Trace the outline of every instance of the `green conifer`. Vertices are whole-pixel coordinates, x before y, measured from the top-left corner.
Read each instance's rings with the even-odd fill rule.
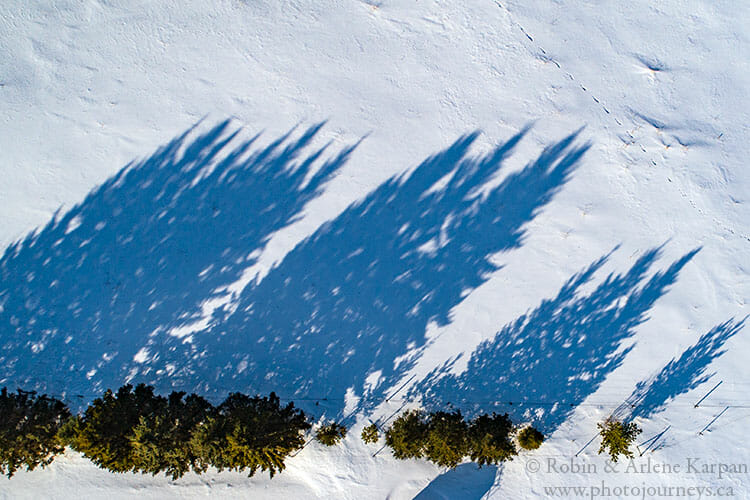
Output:
[[[534,427],[528,426],[521,430],[518,435],[518,441],[520,446],[525,449],[529,450],[533,450],[539,448],[544,440],[544,435]]]
[[[630,450],[631,445],[642,431],[634,422],[625,423],[611,416],[603,422],[597,424],[602,441],[598,453],[600,454],[606,451],[613,462],[617,462],[620,456],[628,458],[633,458],[633,454]]]
[[[513,458],[518,453],[511,439],[513,425],[507,414],[499,415],[493,412],[492,415],[480,415],[472,421],[468,431],[468,437],[470,445],[469,457],[480,466],[499,463]]]
[[[439,466],[455,468],[469,452],[468,427],[460,411],[449,412],[440,411],[430,414],[425,447],[425,457]]]
[[[152,387],[140,383],[135,389],[129,384],[122,387],[115,393],[108,389],[102,397],[96,399],[88,406],[83,415],[70,419],[59,433],[62,441],[100,466],[114,472],[124,472],[138,469],[138,462],[132,446],[131,440],[134,430],[141,422],[141,416],[163,413],[167,403],[165,398],[155,395]]]
[[[391,448],[394,458],[401,459],[420,458],[424,456],[427,438],[428,425],[423,412],[419,410],[409,410],[397,418],[389,429],[385,432],[386,441],[386,445]]]
[[[363,428],[361,435],[361,438],[366,444],[375,443],[379,440],[379,434],[377,426],[373,423]]]
[[[339,443],[347,434],[347,428],[344,426],[334,422],[323,426],[318,429],[315,437],[317,441],[327,446],[333,446]]]
[[[134,428],[129,438],[133,453],[134,470],[155,475],[163,471],[175,480],[191,470],[199,473],[205,471],[205,464],[200,463],[190,444],[192,436],[198,426],[204,423],[213,412],[213,407],[203,398],[194,394],[185,398],[185,392],[173,392],[168,398],[165,404],[159,404],[153,413],[140,416],[139,423]]]
[[[0,393],[0,472],[10,477],[24,465],[28,471],[33,470],[38,466],[44,467],[52,462],[55,456],[65,450],[57,438],[58,430],[70,416],[70,412],[63,402],[45,395],[38,396],[33,392],[26,392],[19,389],[16,393],[8,393],[4,387]]]
[[[268,471],[272,478],[275,473],[284,469],[284,459],[292,452],[302,447],[304,443],[303,432],[311,427],[302,411],[294,407],[293,402],[282,408],[279,398],[272,392],[269,397],[251,397],[238,393],[232,393],[217,409],[217,413],[207,419],[205,423],[197,427],[190,442],[200,467],[211,465],[220,470],[227,469],[240,471],[248,469],[250,477],[258,470]]]

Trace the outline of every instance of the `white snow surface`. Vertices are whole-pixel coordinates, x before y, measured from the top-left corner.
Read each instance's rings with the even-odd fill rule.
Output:
[[[19,498],[596,498],[593,490],[544,490],[557,487],[691,488],[689,498],[726,494],[750,498],[750,450],[742,433],[750,419],[750,339],[742,321],[750,311],[750,133],[750,3],[721,1],[378,1],[219,0],[206,1],[6,0],[0,4],[0,242],[6,250],[0,265],[1,384],[43,390],[83,404],[107,387],[130,381],[202,393],[216,401],[229,391],[276,390],[319,418],[344,418],[352,428],[342,445],[331,450],[312,442],[275,478],[226,472],[170,478],[107,473],[69,450],[47,468],[0,480],[0,497]],[[465,464],[450,472],[421,461],[401,462],[358,439],[369,418],[380,422],[404,407],[428,406],[450,402],[465,412],[506,411],[551,432],[543,446],[495,469]],[[643,429],[639,444],[668,429],[634,464],[649,469],[636,475],[624,461],[614,473],[597,453],[596,423],[612,413],[633,415]],[[286,146],[319,122],[326,122],[292,162],[269,163],[262,182],[245,177],[247,192],[232,192],[239,162],[222,171],[222,162],[245,139],[260,134],[237,161],[265,165],[256,153],[294,128]],[[188,145],[227,119],[220,136],[238,135],[205,162]],[[466,169],[484,174],[475,179],[442,151],[474,131],[482,131],[462,152]],[[294,164],[306,179],[286,187],[270,171],[294,172]],[[163,164],[150,155],[190,129]],[[490,156],[519,132],[522,136],[500,162]],[[716,463],[746,467],[721,473],[700,467]],[[593,264],[595,273],[582,284],[568,282]],[[563,151],[543,151],[577,132]],[[190,175],[169,177],[182,158]],[[544,176],[560,162],[570,161],[564,174]],[[204,203],[211,203],[216,223],[204,220]],[[659,472],[653,464],[680,465],[679,471]],[[303,161],[324,145],[327,149],[308,166]],[[720,386],[697,408],[693,405],[720,381]],[[612,497],[652,497],[619,490]]]

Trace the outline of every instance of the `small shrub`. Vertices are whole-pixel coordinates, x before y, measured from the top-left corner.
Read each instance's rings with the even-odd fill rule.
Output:
[[[0,471],[10,478],[23,465],[30,471],[39,466],[44,467],[52,462],[55,456],[64,450],[56,435],[65,421],[71,416],[65,404],[60,401],[45,395],[38,396],[33,392],[18,391],[9,394],[4,387],[0,393]]]
[[[367,426],[362,430],[361,437],[362,441],[368,444],[377,442],[379,438],[379,434],[377,426],[373,422]]]
[[[642,431],[634,422],[624,423],[610,416],[603,422],[597,424],[602,441],[598,453],[600,454],[606,451],[613,462],[617,462],[621,455],[627,458],[633,458],[633,454],[629,448],[636,438]]]
[[[319,442],[327,446],[333,446],[337,444],[346,436],[347,428],[337,423],[330,423],[319,428],[316,433],[315,439]]]
[[[459,410],[451,413],[439,411],[430,415],[425,446],[425,455],[427,459],[440,466],[454,468],[458,465],[469,452],[469,443],[467,435],[468,426]]]
[[[391,448],[394,458],[401,459],[420,458],[424,456],[427,438],[428,425],[422,412],[418,410],[410,410],[399,416],[385,433],[386,441],[386,445]]]
[[[469,451],[470,458],[480,466],[499,463],[510,459],[518,453],[511,439],[513,425],[507,414],[499,415],[494,413],[490,415],[482,415],[474,419],[468,429]]]
[[[544,436],[542,433],[532,426],[528,426],[521,430],[518,435],[518,442],[521,447],[527,450],[533,450],[540,447],[544,440]]]

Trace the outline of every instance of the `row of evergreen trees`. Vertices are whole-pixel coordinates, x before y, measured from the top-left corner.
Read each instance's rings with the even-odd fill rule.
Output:
[[[114,472],[164,473],[175,479],[190,471],[202,473],[212,466],[219,470],[249,471],[251,476],[259,470],[267,471],[271,476],[284,469],[284,459],[305,445],[305,432],[312,427],[303,411],[290,403],[284,406],[274,393],[264,397],[232,393],[217,407],[198,395],[175,391],[167,397],[156,395],[152,387],[141,384],[135,387],[127,384],[115,392],[109,390],[92,402],[82,414],[73,416],[63,402],[47,396],[20,390],[11,394],[4,388],[0,393],[0,472],[10,477],[23,466],[30,470],[48,465],[67,446],[81,453],[99,466]],[[385,432],[385,443],[397,459],[427,459],[440,466],[454,468],[467,457],[481,466],[510,460],[518,454],[518,448],[537,449],[545,438],[535,427],[515,427],[507,414],[481,415],[468,422],[459,411],[426,413],[420,410],[409,410],[399,416]],[[630,447],[641,430],[635,423],[609,418],[598,426],[602,441],[599,453],[607,452],[614,462],[621,456],[632,457]],[[328,446],[336,445],[347,435],[347,428],[339,423],[331,423],[318,428],[314,439]],[[376,443],[380,437],[379,427],[373,424],[364,428],[360,437],[367,443]]]
[[[72,416],[64,404],[55,399],[20,390],[14,395],[3,388],[0,399],[0,470],[10,478],[22,465],[31,470],[48,464],[67,446],[81,453],[99,466],[113,472],[165,473],[175,479],[191,470],[201,474],[211,465],[219,470],[248,470],[251,476],[258,470],[267,471],[272,475],[284,469],[284,458],[304,445],[304,432],[312,427],[305,414],[292,403],[282,406],[274,392],[267,397],[251,397],[238,393],[230,394],[219,406],[214,406],[200,396],[175,391],[167,397],[156,395],[152,387],[141,384],[136,387],[125,385],[116,392],[106,391],[102,397],[95,399],[81,415]]]
[[[481,466],[510,460],[519,453],[516,445],[526,449],[536,449],[541,445],[544,438],[540,432],[531,426],[520,429],[514,426],[507,414],[481,415],[470,421],[466,421],[459,410],[451,412],[437,411],[428,414],[420,410],[410,410],[399,416],[385,433],[386,444],[397,459],[425,458],[440,466],[454,468],[467,457]],[[373,423],[362,431],[362,439],[366,442],[375,442],[378,438],[377,426]]]

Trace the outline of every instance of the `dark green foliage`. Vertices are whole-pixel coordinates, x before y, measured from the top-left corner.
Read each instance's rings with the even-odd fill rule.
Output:
[[[454,468],[458,465],[469,452],[468,427],[460,411],[446,412],[439,411],[430,414],[425,449],[425,455],[427,459],[440,466]]]
[[[22,391],[9,395],[4,388],[0,396],[0,471],[10,476],[23,465],[29,470],[46,465],[68,445],[101,467],[116,472],[166,473],[175,480],[190,471],[202,473],[210,466],[239,471],[248,469],[250,477],[259,470],[268,471],[271,477],[285,468],[284,459],[304,445],[304,432],[311,428],[303,412],[290,403],[282,407],[276,395],[250,397],[239,393],[230,394],[217,409],[200,396],[174,392],[166,398],[155,394],[153,387],[124,385],[114,394],[110,389],[90,404],[83,414],[71,418],[68,409],[60,401]],[[467,424],[460,411],[424,413],[420,410],[410,410],[399,416],[385,433],[386,442],[396,459],[425,458],[440,466],[454,468],[467,456],[480,465],[495,464],[511,459],[517,452],[512,440],[513,425],[507,415],[482,415]],[[598,425],[603,439],[600,453],[607,449],[615,462],[620,455],[633,457],[628,448],[640,431],[634,423],[624,424],[611,418]],[[331,422],[317,430],[315,438],[327,447],[337,444],[347,435],[347,427]],[[519,446],[529,449],[537,449],[545,437],[533,427],[527,427],[518,434]],[[372,422],[360,433],[364,443],[375,443],[379,438],[378,427]]]
[[[251,397],[234,392],[217,408],[217,414],[207,419],[205,423],[197,428],[191,441],[192,450],[198,458],[201,468],[211,465],[220,470],[228,469],[240,471],[248,469],[251,477],[258,469],[269,471],[271,478],[277,472],[284,469],[284,459],[293,451],[302,447],[304,443],[303,432],[311,427],[302,411],[294,407],[293,402],[281,408],[279,398],[272,392],[269,397]]]
[[[544,440],[544,436],[542,433],[532,426],[528,426],[519,432],[518,437],[518,441],[520,446],[525,449],[530,450],[536,449],[540,447]]]
[[[598,453],[600,454],[606,451],[613,462],[617,462],[621,454],[627,458],[633,458],[633,454],[629,448],[636,438],[642,431],[634,422],[624,423],[610,416],[603,422],[597,424],[602,441]]]
[[[141,421],[141,417],[160,413],[166,403],[166,398],[154,395],[152,387],[140,383],[133,392],[133,385],[126,385],[117,390],[117,394],[108,389],[103,396],[94,400],[88,407],[82,416],[73,417],[61,430],[60,435],[63,442],[90,459],[96,464],[113,472],[123,472],[137,469],[139,463],[131,445],[131,437],[135,428]]]
[[[120,388],[116,394],[109,391],[91,403],[83,415],[69,420],[60,433],[62,440],[100,466],[114,472],[132,471],[155,474],[164,472],[175,480],[191,470],[201,474],[211,465],[219,469],[249,470],[252,476],[258,469],[270,471],[271,476],[284,468],[283,460],[289,453],[303,446],[303,431],[310,428],[302,411],[295,409],[293,403],[281,408],[279,397],[272,393],[269,397],[250,397],[236,393],[232,394],[216,409],[200,396],[174,392],[167,398],[155,395],[152,387],[141,384],[134,389],[129,385]]]
[[[71,416],[65,404],[46,395],[38,396],[33,392],[18,391],[9,394],[4,387],[0,393],[0,472],[10,477],[22,466],[26,466],[26,470],[33,470],[38,466],[45,466],[51,463],[55,456],[64,450],[55,436],[64,422]]]
[[[379,440],[379,434],[377,426],[373,423],[369,424],[371,425],[366,426],[363,430],[361,434],[361,438],[366,444],[375,443]]]
[[[138,423],[133,429],[129,438],[133,456],[134,470],[155,475],[163,471],[175,480],[190,470],[200,473],[205,471],[206,467],[204,463],[199,462],[190,444],[193,433],[215,410],[205,399],[193,394],[185,398],[185,392],[173,392],[165,401],[162,397],[157,403],[153,413],[141,415]]]
[[[337,423],[332,423],[323,426],[317,430],[315,438],[317,441],[327,446],[333,446],[337,444],[346,436],[347,428]]]
[[[513,458],[519,452],[512,439],[514,428],[509,416],[505,414],[480,415],[468,424],[459,411],[448,412],[438,411],[426,415],[418,410],[410,410],[400,416],[386,433],[386,445],[392,449],[394,457],[399,459],[418,458],[424,457],[440,466],[454,468],[468,456],[480,466],[499,463]],[[537,448],[545,437],[535,429],[531,426],[520,433],[519,441],[529,449]],[[377,439],[377,428],[373,425],[363,429],[362,437],[366,443],[369,435],[373,441]]]
[[[385,433],[386,443],[391,449],[395,458],[400,459],[420,458],[424,456],[427,440],[428,424],[422,411],[418,410],[410,410],[399,416]]]
[[[211,465],[219,469],[249,470],[252,476],[258,469],[270,471],[271,476],[284,468],[283,460],[290,453],[304,445],[302,432],[310,427],[302,411],[295,409],[293,403],[281,408],[279,397],[272,393],[269,397],[250,397],[236,393],[230,395],[218,408],[213,408],[204,398],[175,391],[167,398],[155,395],[152,388],[141,384],[134,389],[129,385],[123,387],[114,394],[109,391],[91,403],[83,415],[70,420],[60,432],[61,439],[102,467],[115,472],[133,471],[155,474],[163,472],[175,479],[192,470],[201,474]]]
[[[511,439],[511,434],[513,430],[513,425],[507,414],[499,415],[494,413],[490,415],[481,415],[473,420],[468,428],[469,452],[470,458],[480,466],[499,463],[513,458],[518,453]]]

